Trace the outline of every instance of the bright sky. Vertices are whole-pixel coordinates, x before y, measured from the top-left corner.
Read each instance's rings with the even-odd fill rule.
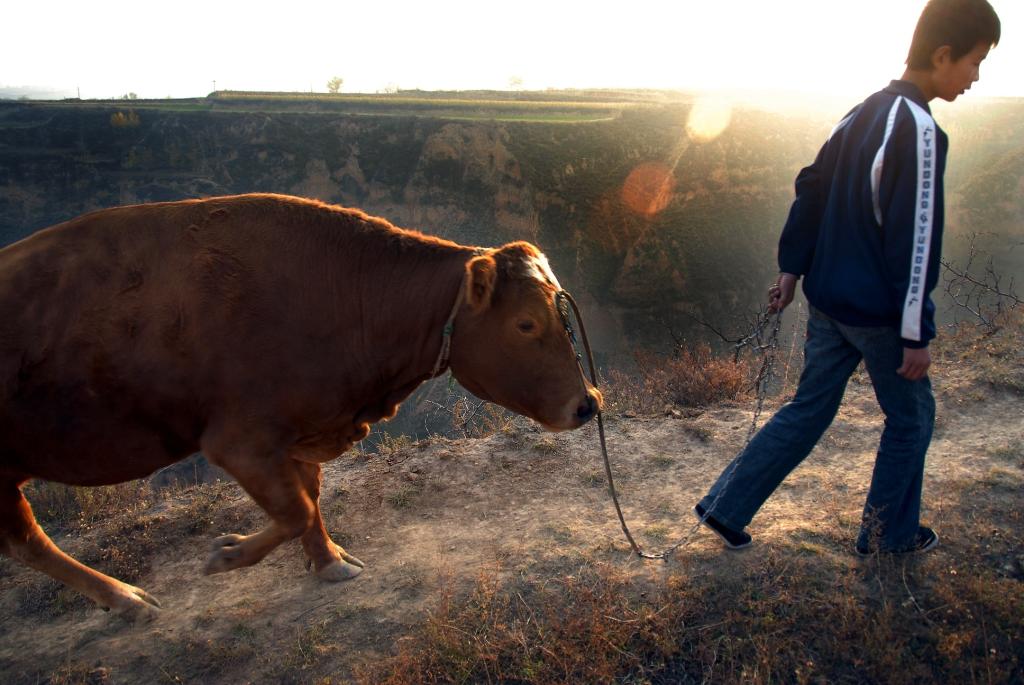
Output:
[[[334,74],[344,79],[343,92],[376,92],[388,87],[434,89],[509,89],[511,77],[520,77],[523,89],[609,87],[795,91],[862,98],[901,74],[912,31],[925,0],[617,0],[506,0],[500,3],[483,0],[296,0],[268,3],[256,0],[92,1],[32,0],[5,4],[0,32],[0,86],[52,87],[87,98],[119,96],[130,91],[151,98],[200,96],[217,89],[326,91],[326,82]],[[1024,1],[990,0],[1003,21],[1003,39],[982,67],[982,79],[968,96],[1024,96]]]

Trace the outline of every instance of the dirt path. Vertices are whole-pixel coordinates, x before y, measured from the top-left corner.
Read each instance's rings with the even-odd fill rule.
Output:
[[[57,540],[68,552],[116,560],[111,549],[136,550],[146,571],[136,583],[162,600],[163,614],[152,624],[130,627],[60,590],[53,582],[0,559],[0,679],[4,682],[223,682],[333,682],[345,682],[354,666],[392,651],[396,642],[418,626],[446,587],[469,587],[482,570],[500,574],[530,574],[546,568],[570,568],[581,555],[615,561],[641,579],[657,580],[670,566],[631,559],[607,495],[594,426],[569,434],[548,434],[519,422],[486,439],[424,442],[386,455],[344,457],[326,467],[322,501],[326,522],[337,541],[368,564],[360,578],[340,585],[326,585],[305,571],[299,544],[287,544],[254,568],[208,577],[200,574],[210,539],[221,532],[247,532],[261,522],[261,515],[234,483],[194,488],[131,518],[115,514],[88,534]],[[676,417],[608,417],[609,444],[627,517],[642,545],[659,549],[690,529],[692,505],[743,443],[752,407],[743,402]],[[836,422],[816,450],[769,501],[749,529],[758,546],[795,538],[825,554],[849,558],[882,424],[869,384],[855,377]],[[925,515],[942,532],[941,507],[929,507],[928,493],[965,479],[998,478],[1021,483],[1021,465],[1004,457],[1024,440],[1019,396],[988,391],[964,380],[952,366],[937,384],[938,420],[926,474]],[[719,551],[716,539],[701,531],[681,556],[699,549],[715,568],[738,558]]]

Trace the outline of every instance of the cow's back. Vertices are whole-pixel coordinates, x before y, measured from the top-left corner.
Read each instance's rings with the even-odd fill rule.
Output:
[[[144,475],[197,449],[199,437],[224,394],[244,394],[249,388],[223,388],[235,377],[255,386],[261,381],[261,351],[249,348],[278,344],[261,336],[285,334],[268,324],[268,307],[287,308],[284,275],[297,270],[289,265],[288,226],[275,219],[260,220],[278,201],[266,198],[219,198],[212,200],[135,206],[99,211],[45,230],[0,251],[0,370],[0,467],[29,475],[84,484],[114,482]]]
[[[0,381],[3,392],[0,407],[0,459],[9,468],[52,479],[85,484],[122,480],[149,472],[194,450],[195,416],[188,409],[187,357],[171,354],[186,281],[178,276],[190,258],[174,226],[184,207],[125,207],[93,213],[43,231],[0,251]],[[102,467],[105,461],[119,464],[112,474]]]
[[[279,422],[281,431],[348,434],[353,419],[376,420],[372,406],[389,404],[394,388],[380,386],[382,378],[395,377],[393,348],[409,345],[391,324],[405,305],[397,298],[385,307],[366,305],[378,282],[397,293],[422,293],[424,288],[447,287],[433,283],[402,284],[398,255],[418,252],[425,240],[360,212],[284,196],[250,195],[119,208],[95,213],[49,228],[0,252],[0,389],[0,468],[64,482],[95,484],[142,476],[197,449],[205,430],[227,420],[246,420],[265,429]],[[440,306],[447,311],[450,294]]]

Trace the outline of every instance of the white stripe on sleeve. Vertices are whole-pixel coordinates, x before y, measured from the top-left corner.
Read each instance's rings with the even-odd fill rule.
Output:
[[[851,112],[838,123],[834,127],[831,131],[826,142],[832,138],[838,132],[850,122],[857,113],[860,107]]]
[[[876,221],[880,227],[883,220],[880,202],[880,183],[883,169],[885,149],[892,133],[899,106],[905,99],[899,95],[895,100],[887,116],[886,127],[881,145],[877,151],[872,165],[870,179],[874,211]]]
[[[906,339],[920,341],[922,336],[921,323],[924,300],[927,296],[926,287],[927,272],[933,229],[933,197],[936,169],[936,126],[930,114],[914,102],[906,100],[917,124],[917,163],[918,175],[913,229],[914,237],[910,266],[910,278],[903,309],[901,336]]]

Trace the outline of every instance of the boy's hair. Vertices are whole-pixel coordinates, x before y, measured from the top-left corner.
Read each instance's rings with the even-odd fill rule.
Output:
[[[909,68],[917,70],[932,70],[931,57],[935,50],[948,44],[952,49],[950,54],[955,62],[982,42],[993,47],[999,42],[1001,26],[998,16],[987,0],[929,0],[918,21],[906,62]]]

